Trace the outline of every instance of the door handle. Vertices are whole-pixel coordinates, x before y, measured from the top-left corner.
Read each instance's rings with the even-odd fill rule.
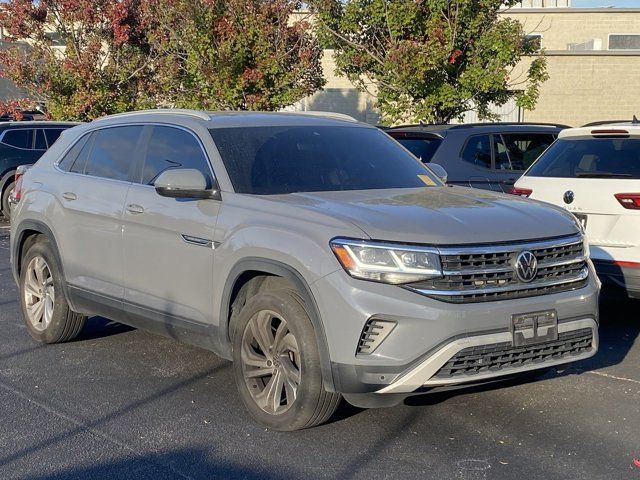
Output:
[[[132,214],[140,214],[144,213],[144,209],[142,206],[135,204],[128,204],[126,208],[127,212],[131,213]]]
[[[74,193],[70,192],[66,192],[62,195],[64,199],[69,201],[73,201],[77,199],[77,195]]]

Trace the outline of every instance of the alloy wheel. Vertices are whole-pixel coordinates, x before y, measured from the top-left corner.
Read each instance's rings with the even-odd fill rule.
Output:
[[[278,314],[269,310],[261,310],[254,315],[248,323],[243,334],[241,355],[243,376],[250,395],[258,407],[267,413],[274,415],[284,414],[292,406],[296,399],[301,379],[300,355],[297,340],[290,330],[286,321]]]
[[[35,329],[39,331],[45,330],[50,324],[53,317],[55,297],[55,291],[52,274],[50,268],[45,259],[41,256],[35,256],[29,263],[27,267],[23,291],[28,320]]]

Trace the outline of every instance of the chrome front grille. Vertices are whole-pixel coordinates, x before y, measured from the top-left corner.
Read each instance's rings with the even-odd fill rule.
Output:
[[[460,303],[482,302],[526,297],[577,289],[586,285],[588,274],[587,262],[584,256],[582,236],[576,235],[569,237],[533,242],[466,247],[440,248],[440,252],[443,271],[443,276],[438,278],[407,285],[409,289],[447,302]],[[530,251],[537,259],[537,272],[530,282],[523,282],[516,273],[515,265],[518,255],[524,251]]]

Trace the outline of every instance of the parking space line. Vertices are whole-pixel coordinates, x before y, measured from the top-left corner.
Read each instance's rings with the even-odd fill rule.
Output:
[[[640,380],[631,379],[623,377],[621,377],[597,371],[587,371],[584,373],[588,373],[605,377],[617,380],[625,381],[633,383],[640,384]]]

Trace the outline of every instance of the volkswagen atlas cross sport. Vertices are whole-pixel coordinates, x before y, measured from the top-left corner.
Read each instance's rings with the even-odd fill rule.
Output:
[[[288,113],[215,113],[163,110],[114,115],[70,129],[24,176],[11,230],[11,256],[27,330],[38,341],[52,344],[76,338],[87,317],[97,315],[201,346],[231,361],[240,397],[255,420],[273,429],[294,430],[321,424],[331,416],[342,397],[360,407],[392,406],[409,395],[443,387],[477,384],[589,357],[596,353],[598,282],[586,253],[582,232],[573,215],[559,208],[510,195],[444,185],[436,174],[385,133],[344,116]]]

